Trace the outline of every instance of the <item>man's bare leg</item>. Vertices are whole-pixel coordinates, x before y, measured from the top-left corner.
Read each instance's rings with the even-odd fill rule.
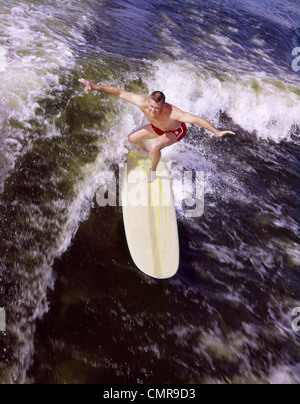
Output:
[[[156,177],[156,171],[159,163],[161,159],[161,151],[165,148],[177,143],[177,139],[175,135],[174,134],[170,132],[160,137],[156,140],[152,142],[151,147],[151,158],[152,166],[148,174],[148,182],[151,183],[155,181]]]
[[[136,146],[142,151],[148,154],[150,152],[147,148],[143,143],[144,140],[150,140],[157,139],[158,135],[154,132],[150,124],[145,126],[132,133],[128,136],[128,141]]]

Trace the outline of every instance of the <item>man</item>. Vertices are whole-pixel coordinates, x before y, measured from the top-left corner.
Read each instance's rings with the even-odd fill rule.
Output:
[[[174,144],[180,141],[186,136],[187,130],[186,124],[196,124],[212,132],[221,138],[226,135],[230,134],[234,135],[236,133],[229,131],[220,131],[209,122],[204,119],[186,112],[181,111],[179,108],[167,103],[164,94],[159,91],[152,93],[150,97],[142,95],[137,95],[112,86],[96,85],[84,79],[80,79],[79,82],[85,85],[89,92],[98,91],[115,96],[139,107],[146,117],[149,123],[141,128],[135,131],[128,136],[129,142],[136,145],[137,147],[146,152],[149,152],[143,143],[144,140],[153,140],[151,147],[151,157],[152,165],[148,175],[148,182],[150,183],[154,181],[156,177],[156,170],[161,157],[161,151],[165,148]]]

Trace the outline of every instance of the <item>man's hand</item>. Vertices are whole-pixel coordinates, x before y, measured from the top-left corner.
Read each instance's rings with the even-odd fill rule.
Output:
[[[86,86],[88,92],[98,91],[106,94],[121,98],[123,96],[121,95],[131,94],[126,92],[116,87],[111,86],[97,85],[94,84],[82,78],[78,81]],[[126,99],[126,97],[124,97],[125,100],[130,101],[129,99]]]
[[[227,135],[235,135],[235,133],[231,131],[220,131],[217,133],[215,134],[220,138],[221,138]]]
[[[97,91],[98,88],[99,87],[90,82],[82,78],[78,81],[83,84],[87,87],[87,90],[88,92]]]

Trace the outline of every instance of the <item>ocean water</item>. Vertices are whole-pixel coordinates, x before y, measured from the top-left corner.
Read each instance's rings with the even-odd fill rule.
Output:
[[[0,382],[5,383],[300,383],[300,336],[292,330],[293,309],[300,306],[300,237],[299,233],[300,153],[300,66],[295,49],[300,46],[300,2],[293,0],[176,0],[172,1],[116,0],[54,0],[0,0],[0,307],[6,310],[6,333],[0,333]],[[148,93],[158,89],[164,91],[168,101],[187,111],[204,117],[220,128],[234,130],[237,136],[219,139],[197,127],[189,126],[188,138],[163,153],[170,171],[202,171],[205,175],[205,210],[202,217],[187,218],[185,205],[177,207],[181,255],[181,264],[177,277],[161,283],[145,277],[133,265],[126,246],[120,206],[101,208],[96,203],[99,174],[104,171],[117,172],[127,153],[126,135],[146,122],[138,109],[128,104],[100,94],[86,94],[77,80],[82,77],[98,83],[115,85],[139,93]],[[174,183],[175,198],[181,192]]]

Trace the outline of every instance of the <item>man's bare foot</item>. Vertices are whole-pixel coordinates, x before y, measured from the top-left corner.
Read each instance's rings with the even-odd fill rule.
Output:
[[[136,143],[136,146],[143,152],[148,155],[150,154],[150,153],[148,149],[144,144],[143,142],[139,142],[141,143]]]
[[[156,176],[156,171],[152,171],[152,169],[150,169],[147,177],[144,182],[146,183],[150,183],[149,184],[154,182],[155,181],[157,177]]]
[[[135,149],[139,152],[143,153],[144,154],[148,157],[150,157],[150,152],[146,147],[146,146],[141,143],[139,144],[134,144]]]

